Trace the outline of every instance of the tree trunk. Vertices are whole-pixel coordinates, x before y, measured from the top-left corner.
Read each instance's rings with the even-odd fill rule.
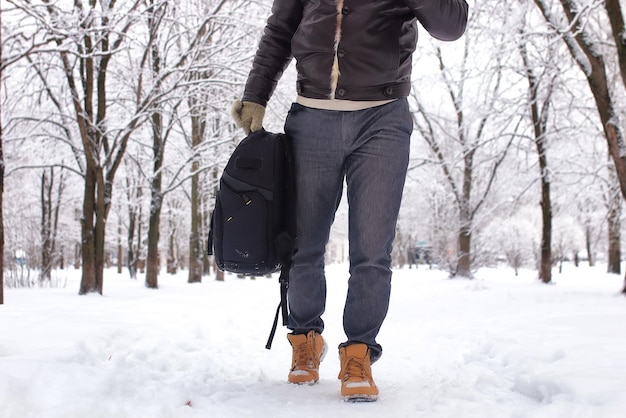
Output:
[[[80,243],[76,241],[74,248],[74,261],[73,265],[76,270],[80,269],[81,267],[82,251],[82,247]]]
[[[621,210],[622,204],[621,199],[617,190],[615,190],[609,198],[609,204],[607,220],[608,246],[607,273],[617,274],[621,274]]]
[[[213,266],[214,270],[216,273],[216,281],[224,281],[224,272],[219,269],[216,262],[214,256],[213,258]]]
[[[541,190],[541,195],[542,225],[541,248],[540,270],[539,275],[540,280],[544,283],[551,283],[552,261],[551,241],[552,231],[552,212],[550,192],[550,184],[542,175]]]
[[[608,239],[609,243],[607,273],[617,274],[621,274],[621,257],[620,234],[620,222],[618,216],[615,215],[614,210],[609,214],[608,225],[608,232],[609,236]]]
[[[595,257],[593,253],[592,246],[592,230],[590,225],[586,225],[585,230],[585,243],[588,261],[589,267],[594,267],[595,265]]]
[[[459,249],[457,266],[455,275],[459,277],[472,278],[471,267],[471,229],[466,226],[462,226],[459,233],[458,242]]]
[[[61,270],[65,270],[65,248],[63,244],[60,246],[59,253],[59,269]]]
[[[201,282],[203,269],[202,258],[202,249],[201,228],[202,222],[200,210],[199,169],[199,163],[196,158],[192,164],[191,193],[191,222],[189,260],[189,270],[188,283]],[[202,143],[203,130],[202,119],[197,115],[192,115],[191,119],[192,127],[192,146],[195,148]]]
[[[538,112],[537,118],[533,117],[536,128],[535,137],[535,142],[538,154],[539,165],[541,176],[541,199],[540,203],[542,216],[541,255],[539,277],[543,283],[550,283],[552,270],[552,211],[550,187],[550,179],[547,158],[547,150],[545,144],[545,125],[539,121]]]
[[[85,177],[85,186],[83,208],[81,223],[82,249],[82,274],[79,294],[83,295],[92,292],[103,293],[103,282],[105,262],[105,230],[107,210],[107,202],[111,197],[104,191],[102,170],[93,168],[89,163]]]
[[[199,208],[199,176],[197,172],[199,165],[197,161],[192,162],[192,171],[194,172],[191,183],[191,223],[189,265],[189,272],[188,283],[201,282],[202,278],[202,272],[203,268],[202,261],[201,233],[200,230],[201,220]]]
[[[465,151],[464,159],[463,180],[461,198],[459,204],[459,215],[460,225],[458,241],[458,260],[455,275],[461,277],[468,278],[472,278],[471,267],[472,262],[471,257],[471,239],[473,224],[473,219],[470,208],[472,192],[474,164],[474,156],[476,149]],[[462,142],[467,143],[467,139]]]
[[[107,193],[102,181],[104,178],[102,171],[100,171],[99,182],[97,189],[96,200],[96,211],[94,231],[95,246],[95,250],[94,254],[96,270],[96,292],[102,295],[103,293],[103,283],[105,263],[105,239],[107,212],[108,206],[109,208],[111,196]]]
[[[137,246],[137,250],[135,250],[135,243],[134,241],[135,231],[141,223],[141,218],[139,210],[141,204],[142,190],[138,185],[133,185],[135,188],[131,187],[131,182],[127,177],[128,214],[129,221],[127,234],[127,261],[130,278],[133,280],[137,280],[137,260],[139,251],[138,251],[140,240]]]
[[[535,142],[538,154],[539,165],[541,176],[541,199],[540,203],[542,215],[541,253],[539,277],[543,283],[551,283],[552,261],[552,244],[551,240],[552,236],[552,212],[549,171],[547,159],[547,150],[545,146],[545,126],[539,121],[538,112],[537,117],[533,116],[535,127]]]
[[[159,260],[160,213],[161,211],[160,207],[153,207],[151,209],[149,218],[148,241],[148,245],[146,265],[146,281],[145,283],[146,287],[155,289],[158,288]],[[156,199],[160,202],[160,197],[153,198]]]
[[[202,217],[202,231],[209,231],[211,226],[210,224],[211,220],[211,216],[209,199],[211,195],[204,193],[202,199],[203,204],[201,205],[202,209],[201,213]],[[208,242],[206,238],[202,238],[202,257],[203,275],[208,276],[211,274],[211,269],[212,265],[211,258],[208,254],[206,243]]]
[[[52,268],[51,215],[52,198],[51,194],[53,178],[52,172],[49,178],[45,168],[41,176],[40,194],[41,206],[41,233],[41,270],[39,278],[40,284],[50,281]]]
[[[136,215],[132,215],[134,216],[129,217],[129,224],[127,240],[127,259],[129,274],[131,279],[136,280],[136,267],[137,262],[136,258],[136,254],[133,247],[134,243],[135,221]]]
[[[144,251],[143,250],[143,211],[141,205],[138,212],[137,229],[137,247],[135,257],[135,267],[136,271],[143,273],[145,268],[145,259],[143,256]]]
[[[120,220],[118,223],[118,238],[117,259],[117,272],[118,274],[122,274],[123,270],[123,249],[121,236],[123,231],[122,227],[122,223]]]
[[[95,174],[93,172],[93,168],[88,167],[85,177],[85,185],[81,223],[81,247],[82,273],[79,294],[83,295],[92,292],[98,291],[96,273],[97,269],[95,255],[95,235],[93,227],[94,222],[95,204],[94,197],[96,186]]]
[[[176,274],[178,270],[177,254],[176,247],[176,231],[174,223],[170,217],[170,230],[168,244],[167,272],[170,274]]]
[[[159,261],[160,220],[163,196],[161,191],[162,185],[162,178],[163,144],[160,128],[154,128],[154,166],[153,177],[151,183],[151,201],[148,232],[148,244],[146,266],[146,287],[155,289],[158,288],[158,276],[160,268]],[[161,114],[155,113],[153,116],[153,123],[157,123],[160,127]]]

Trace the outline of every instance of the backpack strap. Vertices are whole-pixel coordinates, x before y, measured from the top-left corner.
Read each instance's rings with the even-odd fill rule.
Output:
[[[210,225],[208,237],[207,242],[207,255],[211,256],[214,255],[214,237],[213,226],[214,210],[211,214]]]
[[[280,302],[276,310],[273,325],[266,345],[266,349],[270,350],[278,324],[278,316],[282,312],[283,326],[288,326],[288,310],[287,295],[289,284],[289,273],[292,263],[292,258],[295,248],[296,225],[295,220],[295,195],[294,164],[291,146],[291,142],[285,134],[280,134],[278,140],[283,144],[283,153],[280,157],[285,165],[285,175],[283,179],[286,195],[286,206],[285,210],[286,224],[286,231],[280,234],[277,238],[275,245],[282,264],[279,280],[280,286]]]
[[[270,350],[274,338],[278,323],[278,317],[282,310],[283,326],[288,325],[288,313],[287,296],[287,292],[289,285],[289,271],[292,263],[282,265],[281,272],[279,279],[280,287],[280,302],[277,308],[274,320],[266,346],[266,349]]]

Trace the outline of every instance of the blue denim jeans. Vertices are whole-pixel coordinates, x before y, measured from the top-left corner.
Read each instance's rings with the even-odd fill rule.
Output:
[[[382,355],[382,348],[375,340],[388,310],[391,284],[391,253],[408,163],[412,122],[406,99],[399,99],[385,105],[358,111],[330,111],[310,108],[293,103],[285,123],[285,131],[292,140],[296,170],[297,208],[296,212],[297,234],[297,250],[293,258],[288,295],[290,312],[288,327],[295,333],[305,333],[310,330],[323,331],[324,325],[322,318],[326,301],[326,280],[324,270],[324,255],[334,217],[342,195],[344,177],[349,209],[349,245],[350,275],[343,317],[343,325],[347,340],[339,346],[365,342],[370,347],[372,363]]]

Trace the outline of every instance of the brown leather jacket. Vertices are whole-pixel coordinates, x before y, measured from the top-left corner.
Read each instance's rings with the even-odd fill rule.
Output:
[[[465,0],[274,0],[272,10],[259,45],[245,88],[243,100],[255,102],[265,106],[273,92],[279,79],[294,56],[296,60],[298,77],[297,86],[298,94],[308,98],[325,99],[332,98],[350,100],[381,100],[405,97],[410,93],[411,58],[416,46],[417,38],[416,19],[435,38],[446,41],[456,40],[464,33],[467,21],[468,6]]]

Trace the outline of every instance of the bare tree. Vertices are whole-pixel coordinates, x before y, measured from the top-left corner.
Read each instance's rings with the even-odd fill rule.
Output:
[[[552,222],[553,218],[550,187],[551,183],[551,170],[548,164],[547,148],[548,132],[548,121],[552,103],[552,96],[558,71],[554,71],[554,64],[549,61],[541,65],[543,69],[531,61],[531,56],[528,49],[529,37],[526,31],[527,21],[523,18],[520,30],[520,38],[517,43],[522,60],[524,73],[528,82],[529,110],[533,131],[533,141],[537,150],[539,173],[540,171],[541,197],[540,201],[542,217],[539,269],[539,279],[545,283],[550,283],[552,274]],[[550,60],[553,54],[543,52]]]
[[[428,105],[433,106],[432,100],[428,101],[419,95],[424,89],[417,83],[413,90],[413,98],[418,111],[414,115],[414,124],[430,148],[436,162],[440,166],[455,203],[458,217],[457,260],[451,275],[472,278],[472,238],[476,215],[485,204],[494,184],[498,170],[504,161],[515,137],[514,133],[521,120],[498,120],[502,112],[497,109],[504,104],[501,100],[506,55],[498,48],[507,43],[503,39],[505,31],[494,34],[480,33],[485,28],[477,23],[484,11],[486,16],[490,11],[477,6],[472,13],[461,57],[457,65],[448,65],[440,47],[435,47],[435,56],[451,116],[451,121],[438,109],[429,110]],[[491,39],[497,36],[495,51],[488,59],[490,69],[472,67],[474,49],[481,40]],[[474,88],[477,84],[481,86],[480,92]],[[427,82],[422,80],[422,86]]]
[[[623,43],[624,21],[620,3],[617,0],[581,5],[576,0],[560,0],[561,9],[565,18],[565,23],[559,17],[552,13],[551,2],[547,0],[534,0],[545,19],[555,28],[559,31],[573,58],[585,75],[596,105],[610,154],[614,162],[622,196],[626,199],[626,155],[623,151],[626,147],[624,135],[618,121],[619,111],[608,75],[609,71],[601,41],[595,35],[588,24],[590,14],[599,10],[600,3],[604,3],[611,29],[611,35],[615,41],[614,48],[617,48],[617,57],[624,88],[626,84],[626,48]],[[626,279],[622,291],[626,294]],[[605,25],[599,25],[603,31]]]

